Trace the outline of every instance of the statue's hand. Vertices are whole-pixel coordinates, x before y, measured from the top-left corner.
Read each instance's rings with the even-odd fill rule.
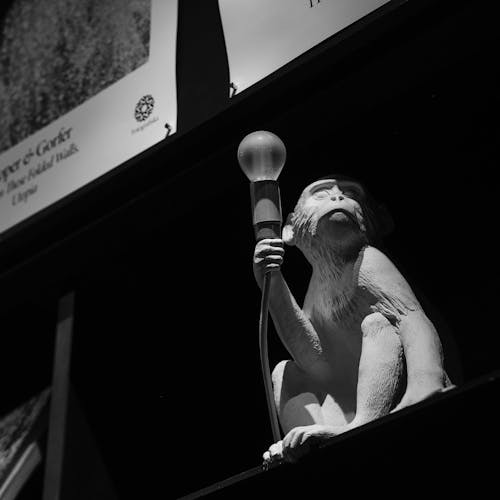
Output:
[[[257,282],[260,287],[262,286],[263,277],[266,272],[279,270],[283,262],[284,250],[283,240],[278,238],[274,239],[263,239],[256,244],[253,261],[254,274]]]
[[[265,464],[268,464],[272,462],[278,462],[283,460],[283,441],[281,440],[270,446],[268,450],[263,454],[263,459]]]
[[[315,425],[301,426],[293,428],[284,438],[283,440],[273,444],[263,455],[264,462],[267,463],[278,461],[296,462],[313,448],[342,432],[341,428],[336,428],[331,426],[319,425]]]

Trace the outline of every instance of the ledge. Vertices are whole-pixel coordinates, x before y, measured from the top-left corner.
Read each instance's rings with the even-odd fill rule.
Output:
[[[187,495],[178,500],[192,500],[203,497],[218,498],[299,498],[317,493],[333,495],[341,494],[389,496],[393,493],[447,494],[472,488],[477,493],[496,486],[498,471],[494,457],[500,443],[498,427],[500,411],[496,403],[500,392],[500,370],[396,413],[382,418],[335,438],[327,445],[311,453],[297,464],[275,464],[266,469],[261,465]]]

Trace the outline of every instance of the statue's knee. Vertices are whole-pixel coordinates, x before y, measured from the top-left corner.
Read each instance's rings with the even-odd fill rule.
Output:
[[[365,317],[361,324],[361,329],[364,337],[368,337],[373,336],[381,332],[385,329],[392,326],[390,322],[384,315],[379,312],[375,312],[370,314]]]
[[[281,385],[286,372],[287,376],[292,368],[293,371],[293,365],[295,365],[294,361],[288,360],[283,360],[278,363],[275,367],[272,372],[272,380],[274,387],[278,384]]]
[[[272,379],[274,391],[276,397],[281,397],[284,395],[288,397],[304,390],[309,387],[309,379],[303,371],[298,366],[293,360],[284,360],[277,364],[272,373]]]
[[[297,394],[309,392],[316,394],[320,393],[321,389],[319,384],[314,377],[304,371],[293,361],[287,360],[277,364],[273,371],[272,378],[275,395],[282,397],[290,398],[296,396]]]
[[[275,367],[272,372],[272,381],[275,404],[279,412],[280,411],[282,400],[283,402],[284,396],[283,391],[286,390],[287,384],[285,380],[288,372],[288,368],[287,368],[290,364],[294,364],[293,361],[285,360],[278,363]]]

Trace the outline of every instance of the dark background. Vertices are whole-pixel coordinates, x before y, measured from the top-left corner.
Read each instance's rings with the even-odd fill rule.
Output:
[[[73,386],[120,498],[162,490],[167,498],[185,494],[259,464],[272,438],[261,379],[257,336],[260,293],[252,277],[253,230],[251,226],[248,184],[237,164],[236,151],[241,138],[255,130],[269,130],[280,136],[287,146],[288,160],[280,179],[284,214],[289,213],[305,184],[337,170],[359,178],[393,216],[396,229],[384,240],[384,249],[407,278],[440,331],[449,353],[449,368],[458,384],[498,369],[499,340],[494,328],[497,287],[495,234],[498,226],[496,205],[499,126],[498,32],[493,2],[406,2],[391,4],[384,15],[335,37],[228,103],[228,71],[216,2],[184,1],[180,6],[178,44],[179,133],[58,205],[4,236],[0,281],[0,325],[3,349],[2,414],[50,383],[56,299],[64,290],[76,289],[76,316],[72,373]],[[288,249],[283,271],[299,302],[306,291],[309,269],[296,249]],[[288,356],[270,328],[271,364]]]

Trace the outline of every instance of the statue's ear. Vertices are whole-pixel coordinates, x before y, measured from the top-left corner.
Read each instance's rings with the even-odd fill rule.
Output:
[[[283,228],[282,233],[282,238],[285,244],[292,246],[296,245],[295,244],[295,241],[293,225],[291,221],[292,217],[292,214],[288,214],[287,219]]]

